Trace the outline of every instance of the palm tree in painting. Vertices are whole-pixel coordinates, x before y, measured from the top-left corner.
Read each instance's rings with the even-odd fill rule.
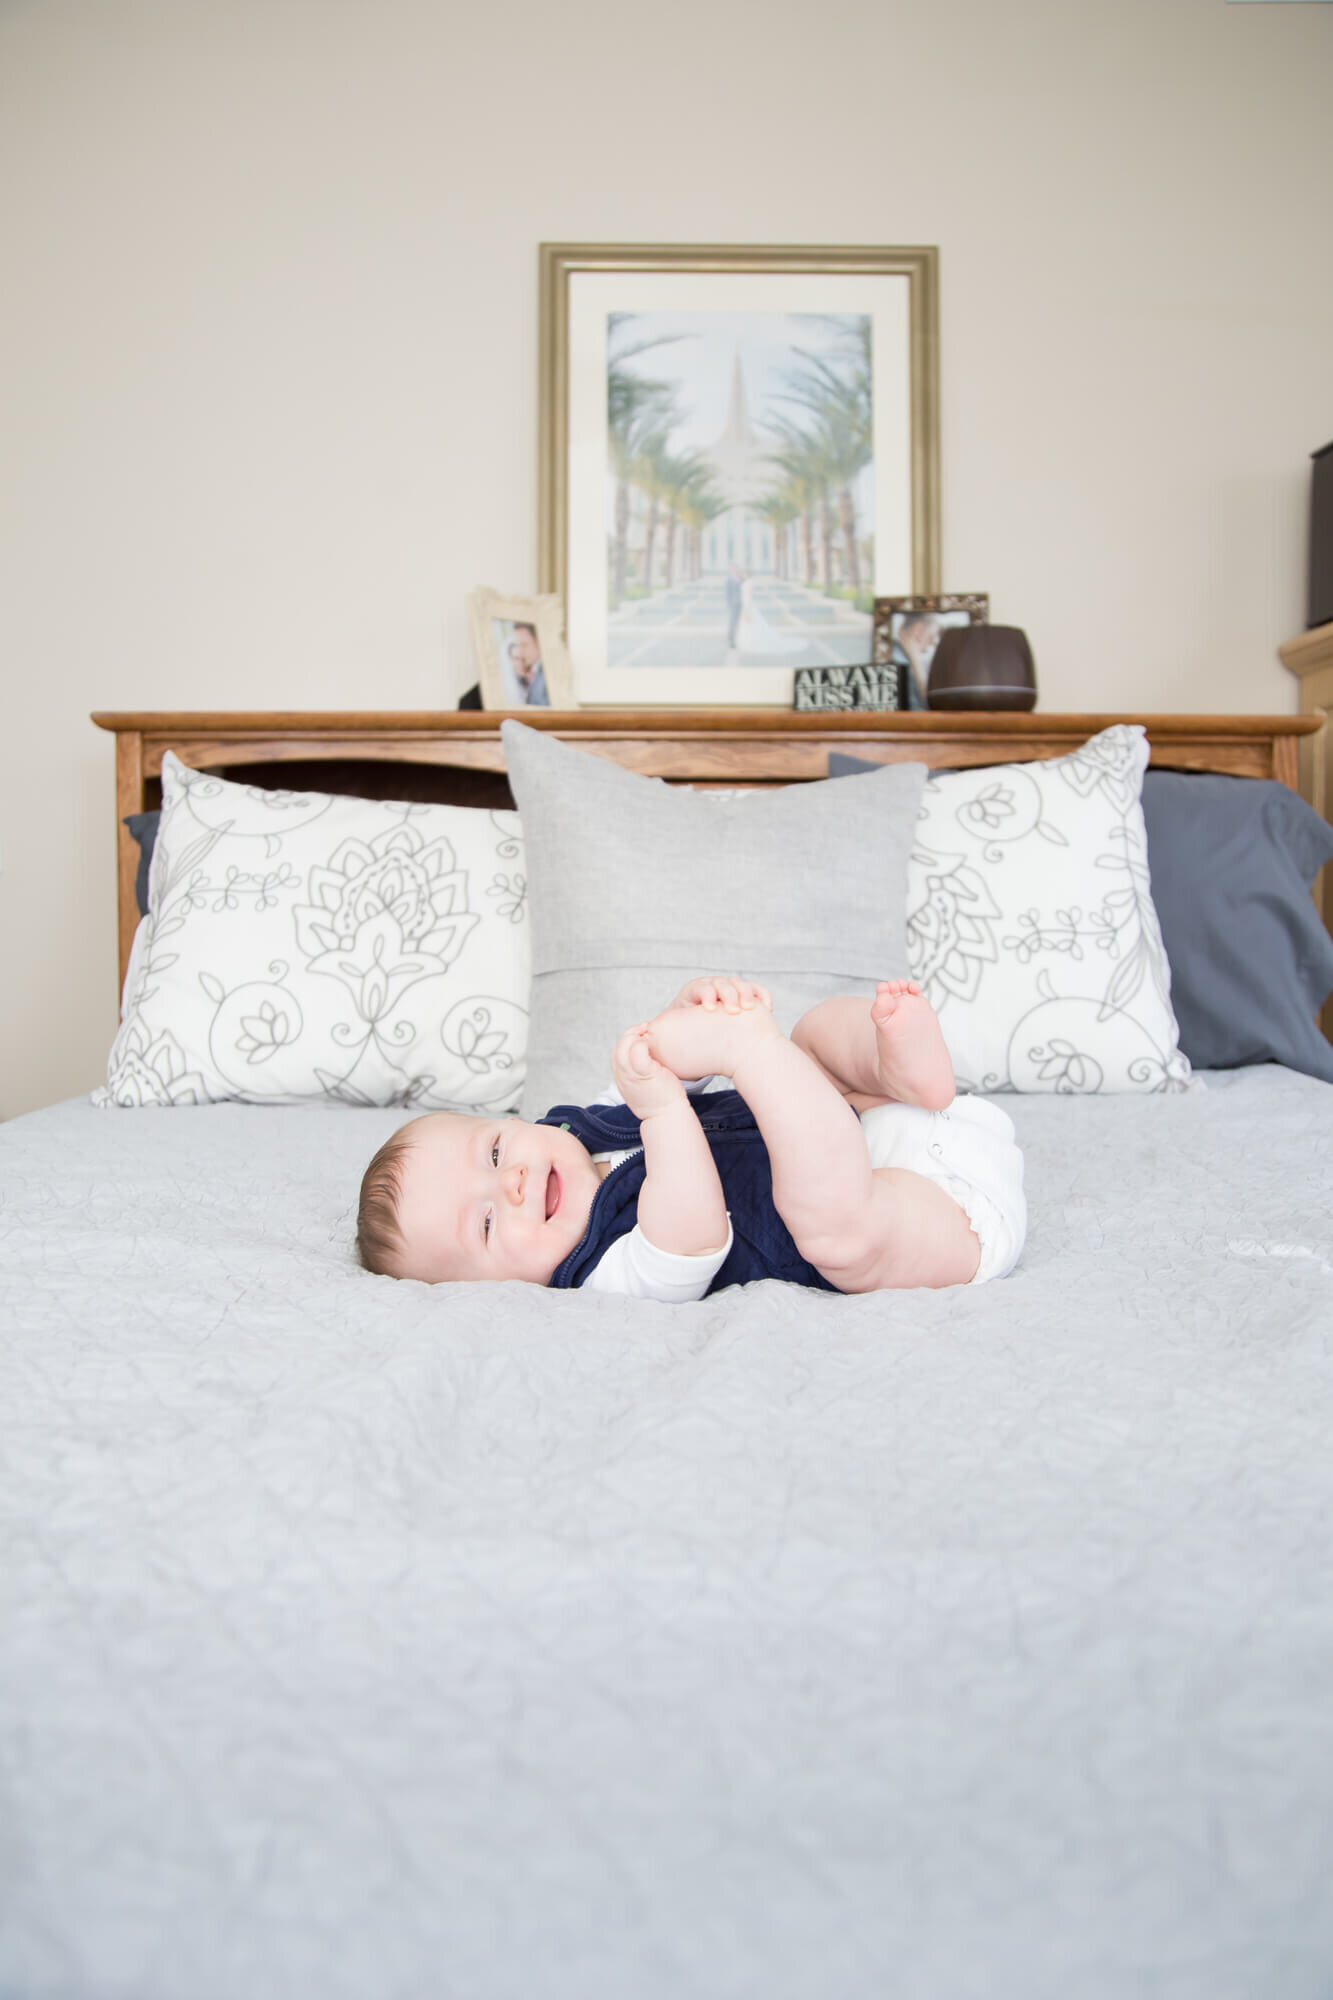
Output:
[[[769,525],[774,536],[775,573],[779,581],[787,581],[789,576],[788,543],[788,531],[792,522],[800,517],[802,508],[789,484],[771,495],[760,504],[757,511]]]
[[[706,461],[697,453],[672,453],[666,432],[655,432],[645,439],[631,469],[631,482],[646,498],[647,508],[644,531],[642,584],[650,595],[657,585],[657,554],[659,529],[664,534],[661,584],[669,590],[675,581],[677,531],[694,499],[708,491],[709,473]],[[723,504],[719,496],[713,512],[721,511]]]
[[[616,608],[624,598],[626,587],[631,485],[638,482],[638,469],[657,437],[665,437],[664,424],[673,417],[674,397],[669,385],[651,382],[626,374],[612,400],[609,433],[609,455],[616,483],[611,578],[611,608]]]
[[[682,333],[635,340],[633,326],[640,314],[614,312],[608,316],[608,431],[610,460],[616,483],[610,586],[611,609],[617,608],[625,596],[630,512],[630,487],[635,469],[656,433],[665,437],[680,419],[677,396],[673,385],[641,376],[627,364],[653,349],[690,336]]]
[[[669,590],[675,582],[677,530],[686,528],[686,516],[694,498],[707,487],[709,475],[706,462],[697,452],[683,454],[666,454],[658,465],[659,495],[666,512],[666,539],[664,557],[664,581]]]
[[[774,495],[795,510],[793,518],[801,520],[802,582],[811,587],[818,581],[815,548],[816,526],[826,527],[828,519],[828,469],[815,436],[786,420],[768,426],[777,440],[777,448],[767,455],[779,478]],[[825,582],[827,578],[828,535],[822,537],[825,553]]]
[[[793,372],[782,400],[796,406],[804,420],[779,426],[789,438],[794,435],[807,441],[820,467],[819,503],[825,548],[824,579],[826,587],[832,582],[832,533],[830,497],[835,501],[846,579],[853,592],[861,591],[862,575],[854,490],[856,480],[873,458],[872,337],[869,315],[836,318],[840,342],[830,355],[795,348],[801,366]]]
[[[643,533],[641,584],[645,593],[651,596],[655,585],[654,573],[658,524],[664,502],[670,490],[671,479],[668,434],[665,430],[654,430],[644,437],[630,468],[630,481],[643,495],[647,504]]]
[[[870,461],[870,450],[850,428],[841,409],[835,408],[828,412],[820,435],[828,471],[830,492],[834,496],[846,578],[853,592],[860,593],[861,571],[856,512],[853,488],[855,480]]]
[[[680,517],[686,533],[686,580],[693,582],[701,578],[703,565],[702,539],[704,530],[714,518],[726,511],[728,503],[712,483],[711,475],[706,466],[701,466],[696,477],[687,487],[679,506]]]

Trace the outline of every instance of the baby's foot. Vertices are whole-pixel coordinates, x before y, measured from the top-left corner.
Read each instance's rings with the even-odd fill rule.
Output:
[[[954,1100],[955,1086],[951,1059],[934,1010],[915,982],[906,980],[880,981],[871,1008],[877,1047],[880,1086],[887,1098],[931,1110],[943,1110]]]

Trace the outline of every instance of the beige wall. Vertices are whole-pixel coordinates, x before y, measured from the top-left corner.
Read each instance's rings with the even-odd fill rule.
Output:
[[[473,678],[462,599],[480,581],[522,591],[535,585],[536,245],[542,240],[935,243],[941,251],[944,584],[991,590],[993,616],[1028,628],[1047,708],[1291,710],[1296,701],[1274,648],[1302,625],[1307,454],[1333,436],[1333,7],[1185,0],[673,0],[669,7],[535,0],[0,0],[0,640],[6,721],[0,755],[0,1114],[84,1090],[96,1080],[115,1024],[111,743],[85,720],[92,707],[448,706]]]

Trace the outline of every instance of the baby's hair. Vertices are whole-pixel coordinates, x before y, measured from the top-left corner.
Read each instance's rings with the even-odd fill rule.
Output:
[[[393,1268],[405,1247],[398,1212],[402,1188],[403,1161],[411,1145],[411,1124],[399,1128],[378,1150],[367,1167],[361,1185],[357,1227],[357,1248],[363,1266],[374,1274],[397,1275]]]

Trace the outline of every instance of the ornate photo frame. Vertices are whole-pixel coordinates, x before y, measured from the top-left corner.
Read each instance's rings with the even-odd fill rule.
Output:
[[[898,666],[900,678],[900,709],[925,709],[929,669],[941,632],[951,626],[989,623],[989,593],[916,593],[875,598],[873,614],[873,661],[878,664]]]

